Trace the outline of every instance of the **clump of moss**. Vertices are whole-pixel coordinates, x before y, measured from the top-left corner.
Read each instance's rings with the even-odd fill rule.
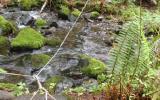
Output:
[[[51,57],[45,54],[35,54],[31,56],[31,61],[32,67],[38,68],[42,67],[47,63],[50,58]]]
[[[55,89],[57,84],[63,80],[63,77],[61,76],[54,76],[50,78],[44,83],[44,87],[51,93],[54,93]]]
[[[38,6],[38,5],[40,1],[41,0],[20,0],[20,6],[25,10],[29,10],[34,6]]]
[[[91,18],[97,18],[100,14],[100,13],[96,11],[92,11],[94,12],[91,12]]]
[[[25,28],[21,30],[16,37],[17,38],[15,38],[11,41],[11,45],[13,48],[20,49],[37,49],[41,47],[45,44],[45,38],[41,35],[42,34],[38,32],[31,28]]]
[[[9,51],[10,44],[8,39],[6,37],[2,36],[0,36],[0,54],[3,55],[7,55]]]
[[[47,23],[47,21],[41,18],[38,18],[35,23],[36,26],[39,27],[45,26]]]
[[[81,55],[81,58],[84,59],[88,60],[89,64],[85,66],[83,66],[81,70],[82,72],[83,73],[89,76],[93,76],[93,77],[103,73],[104,71],[105,73],[106,67],[105,63],[104,63],[101,61],[94,58],[90,57],[86,55]]]
[[[46,40],[46,44],[50,46],[54,46],[52,47],[59,45],[60,45],[62,40],[60,38],[56,37],[52,37],[47,39]]]
[[[67,6],[61,5],[60,8],[59,13],[59,17],[63,18],[64,19],[68,19],[68,15],[70,14],[70,10]]]
[[[13,27],[12,23],[8,21],[2,16],[0,16],[0,27],[2,30],[2,32],[7,33],[12,31]]]
[[[71,14],[76,17],[78,17],[81,13],[78,9],[74,9]]]
[[[0,90],[15,91],[17,89],[17,85],[16,84],[6,83],[0,83]]]

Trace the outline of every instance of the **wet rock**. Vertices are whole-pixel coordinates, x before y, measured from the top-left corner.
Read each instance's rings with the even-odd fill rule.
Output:
[[[73,84],[72,80],[65,78],[63,81],[57,84],[55,91],[56,94],[62,93],[63,91],[72,87],[73,85]]]
[[[18,24],[25,25],[29,25],[33,26],[35,21],[35,19],[31,16],[27,14],[22,14],[20,18],[19,19],[21,22]]]
[[[14,100],[15,99],[15,95],[14,97],[13,94],[10,92],[0,90],[0,100]]]
[[[54,34],[52,33],[56,32],[56,28],[54,27],[53,27],[49,28],[49,29],[45,31],[45,35]]]
[[[59,27],[57,23],[58,22],[52,22],[49,26],[49,27],[53,27],[58,28]]]
[[[8,55],[9,53],[10,44],[8,39],[6,37],[0,36],[0,55]]]

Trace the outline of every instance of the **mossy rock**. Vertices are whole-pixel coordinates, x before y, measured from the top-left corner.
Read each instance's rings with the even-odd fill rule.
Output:
[[[35,54],[31,56],[31,64],[33,68],[38,68],[42,67],[48,62],[51,57],[45,54]]]
[[[44,84],[44,86],[50,93],[54,93],[55,89],[56,89],[56,85],[62,81],[63,81],[64,78],[61,76],[60,76],[56,75],[58,76],[53,76],[47,80],[46,81]]]
[[[20,0],[20,2],[19,2],[22,9],[26,10],[30,10],[33,6],[38,6],[41,1],[39,0]]]
[[[56,37],[50,37],[52,38],[47,38],[46,41],[46,45],[54,47],[61,44],[62,40],[60,38]]]
[[[14,25],[10,22],[6,20],[3,16],[0,16],[0,28],[2,31],[3,35],[5,35],[7,33],[13,32],[11,31],[14,29]]]
[[[86,74],[87,75],[92,77],[93,76],[94,77],[105,72],[106,68],[106,64],[99,60],[86,55],[81,55],[81,59],[83,59],[88,60],[89,64],[82,67],[81,69],[82,73]]]
[[[100,13],[96,11],[92,11],[94,12],[91,12],[91,18],[95,19],[96,18],[100,15]]]
[[[71,13],[73,16],[78,17],[81,13],[78,9],[74,9]]]
[[[15,38],[11,41],[11,45],[13,49],[37,49],[42,47],[45,43],[45,37],[43,37],[43,35],[35,30],[31,28],[27,27],[29,28],[25,28],[21,30]]]
[[[69,6],[61,5],[60,8],[59,12],[57,13],[59,13],[59,17],[63,19],[68,19],[68,15],[69,16],[71,11],[70,10],[68,7]]]
[[[41,18],[38,18],[35,23],[36,27],[42,27],[46,25],[47,23],[47,21]]]
[[[9,49],[10,45],[8,38],[3,36],[0,36],[0,54],[3,55],[7,55],[9,53]]]

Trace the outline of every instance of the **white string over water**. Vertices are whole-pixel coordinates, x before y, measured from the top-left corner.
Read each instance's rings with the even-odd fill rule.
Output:
[[[64,39],[55,53],[49,60],[39,71],[35,76],[32,77],[35,79],[36,79],[38,86],[38,90],[34,92],[36,93],[33,93],[32,98],[31,96],[30,100],[34,100],[32,99],[39,93],[37,92],[44,91],[45,93],[45,100],[49,99],[48,98],[49,95],[51,98],[51,99],[56,100],[56,98],[55,98],[50,94],[49,93],[42,85],[39,80],[38,77],[40,74],[47,66],[56,56],[59,52],[61,48],[67,39],[69,35],[78,21],[80,18],[83,12],[87,5],[90,0],[87,0],[85,3],[85,4],[81,11],[79,15],[75,21],[70,29],[66,35]]]
[[[64,39],[55,53],[44,66],[45,67],[42,67],[38,73],[35,75],[39,76],[40,74],[47,66],[56,56],[59,52],[61,48],[67,39],[69,35],[73,29],[77,22],[80,18],[83,12],[87,5],[90,0],[87,0],[85,3],[85,4],[81,11],[79,15],[75,21],[70,29],[66,35]]]
[[[85,4],[81,11],[79,15],[76,19],[69,31],[67,33],[64,39],[55,53],[49,60],[39,71],[37,74],[32,76],[28,75],[19,74],[13,73],[0,73],[0,74],[9,75],[16,76],[31,77],[37,81],[38,89],[39,90],[35,91],[30,99],[31,100],[33,100],[36,95],[40,92],[43,91],[45,94],[45,100],[49,99],[48,98],[48,95],[51,99],[56,100],[48,91],[48,90],[45,89],[42,85],[38,78],[38,77],[41,73],[47,66],[56,56],[59,52],[61,48],[64,44],[68,37],[71,32],[80,18],[83,12],[90,0],[87,0],[85,3]],[[43,6],[40,12],[42,12],[42,10],[43,10],[45,6],[48,1],[49,0],[46,0],[45,4],[43,5],[44,7]]]

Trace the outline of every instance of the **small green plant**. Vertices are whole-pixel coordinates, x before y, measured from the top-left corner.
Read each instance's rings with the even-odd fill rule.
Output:
[[[97,18],[100,14],[100,13],[96,11],[92,11],[94,12],[91,12],[91,18]]]
[[[76,17],[77,17],[82,13],[77,9],[75,9],[70,13]]]
[[[41,18],[38,18],[35,23],[36,27],[39,27],[37,28],[41,27],[40,28],[42,27],[46,25],[47,23],[47,21]]]
[[[17,88],[18,89],[14,90],[14,94],[17,96],[23,95],[24,94],[28,94],[29,92],[29,91],[25,83],[20,82],[20,83],[17,84]]]
[[[70,93],[75,92],[73,93],[78,93],[79,96],[83,94],[85,91],[86,93],[86,89],[83,87],[75,87],[77,88],[72,88],[66,91],[66,93]]]

